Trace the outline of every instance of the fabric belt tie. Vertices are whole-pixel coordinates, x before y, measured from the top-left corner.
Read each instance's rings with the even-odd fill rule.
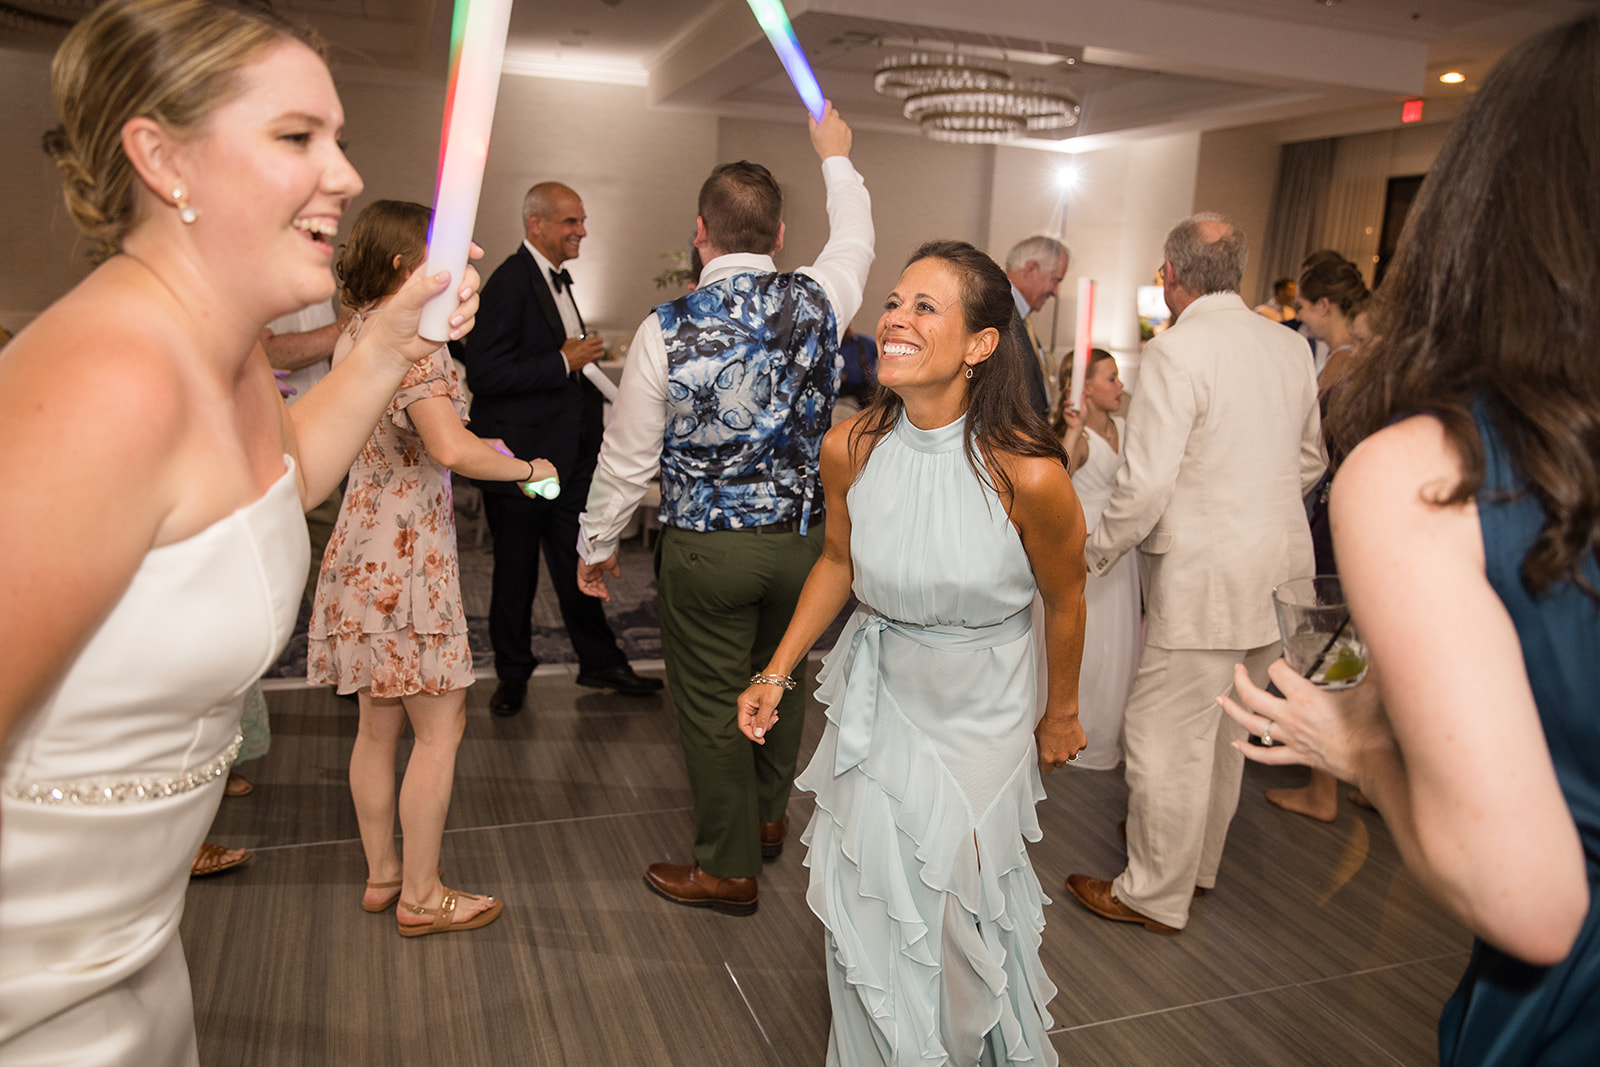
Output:
[[[875,611],[865,618],[854,634],[845,667],[846,675],[845,694],[838,723],[837,750],[834,772],[835,777],[863,762],[868,754],[877,716],[880,697],[882,640],[885,630],[927,647],[949,652],[977,651],[1011,643],[1032,632],[1031,604],[997,623],[986,626],[920,626],[887,618]]]

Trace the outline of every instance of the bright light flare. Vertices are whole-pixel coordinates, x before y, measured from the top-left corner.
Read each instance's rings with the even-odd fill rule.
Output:
[[[1054,178],[1057,189],[1064,194],[1073,192],[1080,186],[1082,179],[1081,167],[1077,160],[1068,160],[1057,167]]]

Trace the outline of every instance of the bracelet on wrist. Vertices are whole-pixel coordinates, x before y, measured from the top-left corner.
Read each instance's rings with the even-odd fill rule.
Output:
[[[749,684],[754,685],[764,684],[777,686],[787,691],[795,689],[796,682],[791,675],[784,675],[757,673],[750,678]]]
[[[528,476],[520,481],[531,482],[535,480],[535,469],[533,464],[531,461],[525,460],[528,465]]]

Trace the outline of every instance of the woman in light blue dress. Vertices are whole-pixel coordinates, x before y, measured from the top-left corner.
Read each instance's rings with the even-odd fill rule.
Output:
[[[760,743],[791,672],[854,591],[861,604],[823,667],[817,697],[830,708],[823,740],[797,785],[817,793],[817,811],[808,830],[809,904],[826,928],[832,1021],[828,1064],[1055,1064],[1047,1005],[1056,991],[1039,962],[1043,896],[1023,843],[1040,837],[1033,808],[1043,794],[1039,766],[1052,770],[1075,758],[1086,742],[1076,719],[1084,614],[1084,522],[1059,442],[1026,406],[1022,357],[1012,341],[1010,283],[990,258],[963,242],[935,242],[914,253],[878,324],[880,394],[865,411],[834,428],[823,441],[822,475],[829,506],[826,544],[779,650],[739,700],[740,729]],[[1035,649],[1042,645],[1049,668],[1048,695],[1040,701]],[[1042,599],[1042,634],[1034,626],[1036,593]]]

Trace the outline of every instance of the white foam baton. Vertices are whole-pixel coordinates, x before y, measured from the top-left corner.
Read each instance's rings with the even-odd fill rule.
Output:
[[[456,0],[452,29],[449,77],[441,139],[433,217],[428,238],[427,269],[429,276],[449,270],[452,286],[424,306],[419,327],[421,337],[442,343],[449,339],[449,320],[460,303],[457,296],[467,263],[472,227],[475,220],[507,38],[511,0]]]

